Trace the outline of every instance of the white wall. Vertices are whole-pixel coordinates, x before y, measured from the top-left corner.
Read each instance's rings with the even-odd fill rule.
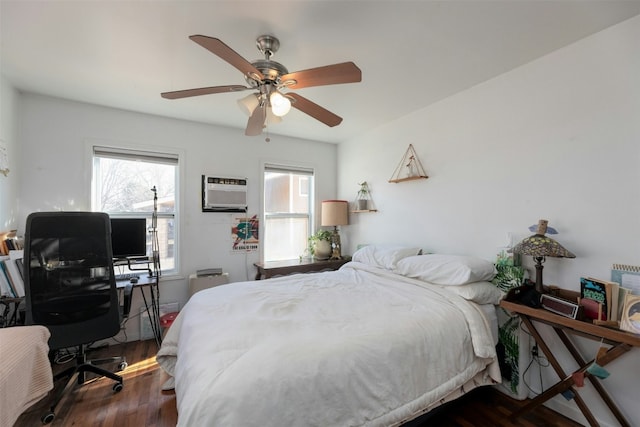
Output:
[[[640,264],[640,16],[630,20],[387,125],[382,126],[339,146],[339,197],[354,200],[360,180],[369,182],[378,213],[352,214],[349,226],[342,227],[343,244],[353,251],[358,243],[388,243],[417,244],[428,250],[441,253],[472,254],[494,261],[497,248],[505,245],[508,231],[521,238],[531,234],[526,228],[544,218],[560,232],[555,238],[578,256],[574,259],[547,259],[544,270],[545,283],[578,290],[580,276],[609,277],[612,263]],[[612,375],[603,384],[619,402],[628,419],[640,423],[640,408],[637,404],[637,385],[640,381],[639,359],[640,349],[611,364]],[[411,142],[430,179],[394,184],[387,182]],[[593,396],[591,387],[585,387],[585,394],[596,415],[605,423],[616,424],[606,409]],[[560,398],[552,402],[574,416],[575,405]],[[590,352],[595,355],[596,346],[580,343]],[[550,374],[546,386],[555,380],[555,374]]]
[[[33,211],[56,210],[90,210],[91,153],[89,147],[93,143],[139,148],[155,148],[171,152],[178,151],[181,157],[182,183],[179,201],[181,205],[180,242],[181,275],[175,278],[163,277],[160,288],[160,302],[178,302],[182,305],[187,299],[187,276],[198,269],[220,267],[230,274],[230,281],[252,280],[255,275],[253,263],[259,260],[259,253],[239,254],[231,252],[231,222],[237,214],[221,213],[202,213],[201,208],[201,174],[248,177],[249,214],[261,214],[261,162],[268,161],[309,166],[316,168],[317,200],[336,197],[336,145],[289,138],[272,135],[269,144],[263,138],[245,137],[239,129],[224,128],[113,109],[31,94],[24,94],[21,98],[20,118],[21,124],[20,149],[24,155],[20,171],[20,190],[17,197],[21,208],[17,220],[19,232],[23,232],[26,216]],[[129,339],[137,339],[140,330],[135,320],[127,332]],[[142,302],[134,298],[132,310],[135,314]]]
[[[7,176],[0,174],[0,232],[17,229],[17,218],[18,206],[17,202],[18,182],[18,175],[20,168],[20,153],[18,149],[18,107],[19,97],[18,93],[12,85],[8,82],[4,76],[0,75],[0,139],[7,151],[10,171]]]

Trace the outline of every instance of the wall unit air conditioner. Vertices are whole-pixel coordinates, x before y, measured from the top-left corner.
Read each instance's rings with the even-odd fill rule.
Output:
[[[202,175],[202,212],[247,212],[247,178],[238,178],[222,177]]]

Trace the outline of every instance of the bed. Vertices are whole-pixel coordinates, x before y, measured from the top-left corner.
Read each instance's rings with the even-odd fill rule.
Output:
[[[33,404],[44,397],[53,387],[53,377],[50,363],[48,357],[48,341],[50,334],[47,328],[43,326],[17,326],[0,329],[0,426],[12,426],[21,414]]]
[[[174,378],[179,426],[398,426],[479,386],[501,382],[495,348],[495,315],[491,315],[503,294],[488,281],[493,277],[493,264],[476,258],[434,255],[417,255],[419,249],[365,247],[354,254],[353,260],[336,271],[286,276],[260,281],[238,282],[201,291],[191,297],[170,328],[157,355],[159,365]]]

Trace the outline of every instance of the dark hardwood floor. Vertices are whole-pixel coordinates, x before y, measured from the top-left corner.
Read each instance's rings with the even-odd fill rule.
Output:
[[[124,389],[118,393],[113,393],[111,379],[96,379],[76,388],[63,399],[56,410],[56,416],[51,426],[154,427],[172,427],[176,425],[177,413],[174,392],[161,392],[161,386],[168,377],[156,363],[155,356],[157,349],[154,340],[133,342],[93,351],[89,355],[91,359],[125,354],[129,365],[122,373],[124,380]],[[522,427],[554,426],[559,427],[575,427],[580,425],[547,408],[535,410],[514,422],[509,421],[509,415],[522,406],[523,402],[512,399],[490,387],[482,387],[404,426],[407,427],[447,426],[456,427],[487,426]],[[33,406],[18,419],[15,427],[41,426],[40,418],[48,410],[47,397]],[[54,371],[64,369],[66,365],[55,365]]]

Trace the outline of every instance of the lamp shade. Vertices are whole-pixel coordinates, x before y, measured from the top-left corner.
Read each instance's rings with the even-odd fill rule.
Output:
[[[321,226],[329,226],[348,225],[348,202],[345,200],[326,200],[322,201],[321,218]]]
[[[273,113],[271,108],[267,108],[266,119],[265,121],[267,125],[277,124],[283,121],[282,117],[277,116]]]
[[[237,101],[239,107],[247,116],[251,116],[253,112],[259,105],[259,100],[256,94],[252,93],[238,100]]]
[[[529,256],[533,256],[535,263],[536,273],[535,290],[540,294],[544,293],[543,279],[542,275],[543,267],[543,263],[547,257],[568,258],[575,258],[574,254],[566,249],[555,240],[545,235],[547,228],[548,221],[541,219],[538,223],[536,234],[524,239],[510,250],[512,252]]]
[[[524,239],[513,248],[512,252],[530,256],[541,257],[575,258],[574,254],[566,249],[559,243],[553,239],[545,235],[547,228],[548,220],[539,220],[536,234],[533,235]]]

